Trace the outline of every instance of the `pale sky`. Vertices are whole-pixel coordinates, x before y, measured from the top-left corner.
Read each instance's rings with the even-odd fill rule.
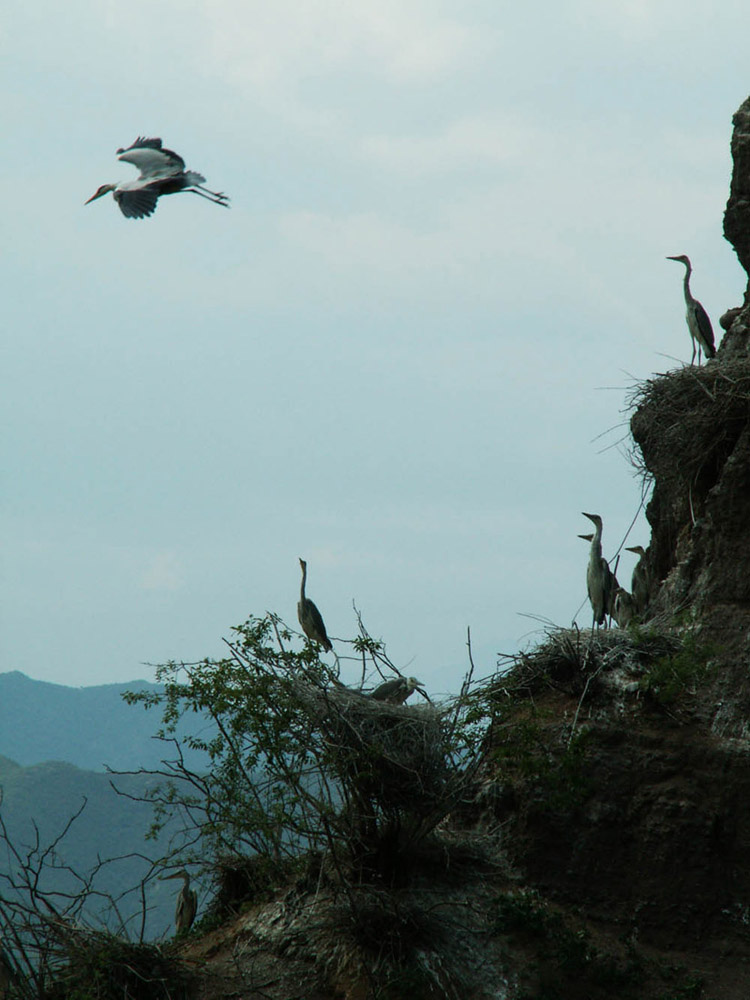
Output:
[[[295,627],[300,555],[309,561],[308,589],[335,638],[354,636],[353,600],[394,661],[434,692],[457,690],[466,665],[466,627],[471,626],[478,673],[539,637],[536,616],[567,627],[585,599],[587,510],[603,514],[605,555],[612,556],[638,509],[641,488],[620,448],[627,390],[634,382],[691,359],[682,298],[682,269],[664,256],[688,252],[694,264],[693,290],[713,319],[741,301],[746,279],[721,231],[730,177],[731,116],[750,91],[747,56],[750,10],[741,2],[501,2],[134,0],[127,3],[43,0],[13,5],[0,16],[2,167],[3,456],[2,662],[39,679],[82,686],[154,676],[147,663],[224,654],[221,638],[251,612],[275,611]],[[83,207],[99,185],[137,176],[114,152],[140,135],[158,136],[233,201],[228,212],[198,198],[164,197],[151,220],[125,220],[110,196]],[[643,516],[626,544],[649,544]],[[634,558],[625,552],[618,575],[628,584]]]

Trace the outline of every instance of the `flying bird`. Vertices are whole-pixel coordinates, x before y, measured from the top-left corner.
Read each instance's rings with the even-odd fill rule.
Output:
[[[298,619],[304,633],[308,639],[319,644],[327,651],[332,650],[332,645],[327,635],[326,628],[321,614],[312,600],[306,597],[305,591],[307,571],[307,562],[301,558],[299,560],[302,571],[300,599],[297,605]]]
[[[175,913],[175,922],[177,934],[189,930],[194,920],[197,909],[197,893],[189,888],[190,876],[184,869],[173,874],[161,877],[167,879],[183,878],[183,886],[178,895]]]
[[[185,162],[179,155],[171,150],[162,148],[162,139],[139,137],[130,147],[117,149],[118,159],[136,166],[140,171],[140,175],[136,180],[102,185],[84,204],[88,204],[111,191],[123,214],[128,218],[138,219],[151,216],[156,208],[158,198],[163,195],[184,192],[193,193],[224,207],[228,207],[228,197],[222,193],[211,191],[203,186],[205,179],[200,173],[185,169]]]
[[[678,255],[665,258],[683,263],[686,269],[683,284],[683,288],[686,307],[686,320],[693,344],[693,352],[690,365],[694,363],[697,349],[699,365],[701,357],[701,348],[707,359],[714,358],[716,353],[713,330],[710,319],[701,303],[693,297],[690,291],[689,283],[692,267],[689,257],[685,255]]]

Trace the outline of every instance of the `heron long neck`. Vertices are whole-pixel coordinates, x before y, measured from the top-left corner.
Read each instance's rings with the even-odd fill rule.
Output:
[[[685,264],[686,269],[683,281],[683,288],[685,300],[687,304],[691,304],[693,300],[691,293],[689,284],[691,272],[691,265]]]
[[[602,552],[601,546],[602,526],[600,523],[595,526],[595,532],[591,544],[591,558],[601,558]]]
[[[301,601],[304,603],[305,599],[305,590],[307,569],[306,564],[303,564],[302,569],[302,574],[300,596]]]

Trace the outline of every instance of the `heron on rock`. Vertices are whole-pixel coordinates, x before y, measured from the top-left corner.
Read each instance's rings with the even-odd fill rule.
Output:
[[[194,921],[197,909],[197,893],[190,889],[190,875],[183,869],[173,874],[161,877],[165,879],[183,878],[183,886],[178,895],[175,913],[175,923],[177,933],[187,932]]]
[[[692,296],[689,285],[690,276],[692,272],[692,266],[688,255],[678,255],[665,258],[684,264],[686,269],[683,284],[683,288],[686,305],[686,319],[693,345],[693,352],[691,360],[691,365],[695,363],[696,349],[698,354],[698,362],[700,365],[701,349],[707,359],[714,358],[716,353],[714,335],[710,319],[702,304]]]
[[[140,175],[136,180],[101,185],[85,205],[111,192],[125,217],[138,219],[151,216],[155,210],[159,196],[183,192],[193,193],[224,207],[228,207],[228,197],[222,193],[212,191],[204,187],[205,179],[199,172],[185,169],[185,163],[181,156],[171,150],[162,147],[162,139],[139,137],[130,147],[117,149],[118,159],[132,164],[140,170]]]
[[[303,631],[308,639],[322,646],[325,651],[332,651],[332,645],[327,635],[326,628],[322,616],[317,607],[311,599],[307,598],[305,593],[307,570],[307,562],[301,558],[299,560],[302,572],[300,599],[297,605],[298,620]]]
[[[589,559],[587,569],[587,590],[593,613],[592,632],[595,625],[599,626],[605,623],[607,614],[611,612],[614,598],[615,580],[607,562],[602,555],[601,539],[603,526],[601,517],[597,514],[582,512],[584,516],[590,519],[596,528],[593,536],[579,536],[591,541]]]

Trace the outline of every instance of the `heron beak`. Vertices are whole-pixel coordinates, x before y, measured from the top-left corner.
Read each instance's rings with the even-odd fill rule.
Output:
[[[84,204],[84,206],[95,200],[101,197],[107,193],[112,190],[112,186],[108,185],[104,185],[97,190],[94,195],[89,198]]]
[[[597,516],[589,513],[583,512],[582,511],[582,515],[586,517],[592,521],[595,522],[596,517]]]

